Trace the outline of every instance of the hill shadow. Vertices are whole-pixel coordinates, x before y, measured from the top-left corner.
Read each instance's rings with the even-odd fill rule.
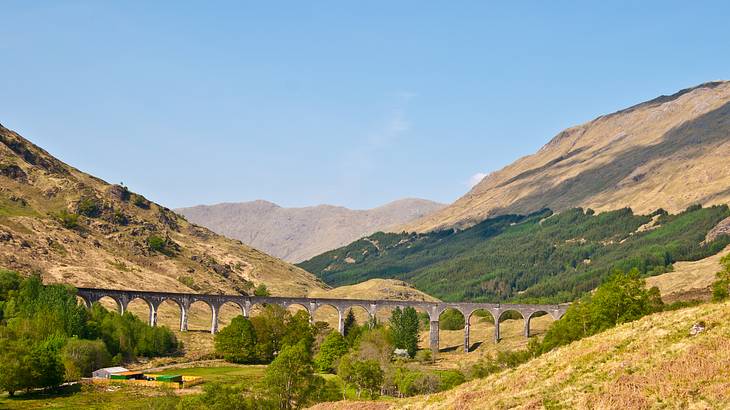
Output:
[[[730,102],[710,112],[677,126],[665,133],[660,143],[649,146],[632,148],[619,153],[613,162],[583,171],[579,175],[550,187],[552,178],[548,176],[541,176],[534,184],[547,187],[518,200],[506,207],[495,209],[495,213],[529,213],[542,208],[565,209],[573,207],[599,192],[609,192],[613,190],[639,167],[650,161],[669,157],[681,153],[683,158],[688,160],[699,157],[716,145],[730,141]],[[641,173],[622,185],[639,184],[647,175]]]

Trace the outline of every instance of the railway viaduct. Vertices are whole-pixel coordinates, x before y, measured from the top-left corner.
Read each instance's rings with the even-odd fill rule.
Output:
[[[180,293],[92,288],[78,288],[78,295],[88,308],[103,297],[109,297],[115,301],[120,313],[124,313],[129,303],[139,298],[149,306],[149,324],[155,326],[157,322],[157,312],[161,303],[168,300],[177,304],[180,310],[180,331],[187,331],[188,314],[191,304],[198,302],[206,303],[212,310],[211,333],[216,333],[218,329],[218,316],[221,306],[227,303],[231,303],[239,307],[243,316],[248,317],[255,305],[275,304],[286,308],[293,305],[302,306],[313,320],[315,311],[324,306],[331,306],[338,311],[338,331],[344,333],[344,318],[349,308],[360,307],[367,311],[370,318],[374,318],[378,309],[411,307],[427,312],[430,319],[430,348],[434,353],[438,353],[439,345],[439,317],[446,309],[453,308],[462,313],[465,319],[464,338],[464,348],[467,353],[470,347],[469,334],[470,330],[469,320],[476,310],[487,310],[495,320],[494,339],[498,342],[500,338],[500,319],[507,311],[516,311],[524,318],[524,337],[530,336],[530,320],[537,314],[549,314],[556,320],[561,318],[569,305],[515,304],[457,302],[453,303],[443,302],[341,299],[294,297],[269,297]]]

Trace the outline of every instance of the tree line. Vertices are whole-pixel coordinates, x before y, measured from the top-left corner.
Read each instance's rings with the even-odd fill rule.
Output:
[[[450,230],[423,234],[405,233],[378,233],[303,262],[299,266],[315,274],[330,285],[337,286],[355,283],[374,278],[395,278],[408,281],[421,290],[447,301],[502,301],[532,303],[558,303],[576,300],[597,287],[617,269],[624,271],[637,269],[643,277],[671,271],[674,262],[698,260],[717,253],[730,243],[730,236],[722,235],[705,244],[706,234],[722,220],[730,215],[730,209],[725,205],[702,208],[697,204],[674,216],[660,209],[648,215],[636,215],[628,208],[597,214],[589,209],[574,208],[555,214],[547,209],[528,215],[505,215],[488,219],[468,229],[460,231]]]
[[[73,381],[86,376],[90,376],[92,371],[105,366],[131,361],[139,356],[150,357],[170,354],[178,350],[179,344],[173,333],[167,327],[151,327],[130,313],[122,315],[108,311],[96,303],[90,310],[79,304],[73,287],[64,285],[44,285],[38,275],[23,278],[14,271],[0,270],[0,390],[8,391],[11,396],[17,391],[57,386],[65,381]]]

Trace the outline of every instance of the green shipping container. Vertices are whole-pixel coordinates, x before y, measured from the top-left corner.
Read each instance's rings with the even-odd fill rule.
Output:
[[[182,375],[162,375],[156,377],[156,381],[169,382],[182,382],[183,380]]]

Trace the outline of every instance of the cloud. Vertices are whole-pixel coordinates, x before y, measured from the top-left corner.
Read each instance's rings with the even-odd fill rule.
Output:
[[[478,184],[482,179],[488,175],[488,174],[480,172],[478,172],[470,177],[467,183],[470,189],[471,188],[472,188]]]

